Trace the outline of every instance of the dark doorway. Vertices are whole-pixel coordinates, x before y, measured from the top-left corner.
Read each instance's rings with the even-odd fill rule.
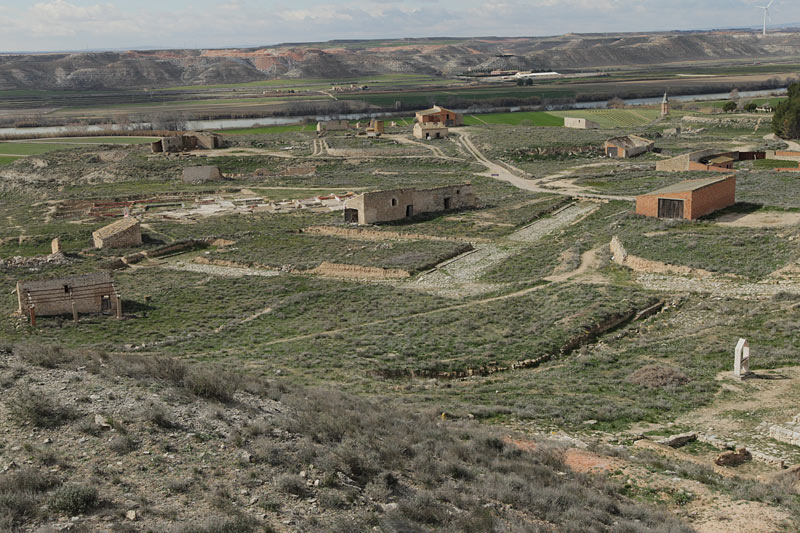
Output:
[[[451,198],[447,197],[445,198],[444,199],[444,210],[450,210],[451,208]]]
[[[609,146],[607,149],[607,156],[610,157],[617,157],[618,155],[618,151],[617,147]]]
[[[658,198],[658,217],[660,218],[679,219],[684,218],[684,200],[666,199]]]
[[[102,296],[101,305],[101,311],[103,312],[107,312],[111,310],[111,305],[110,296]]]
[[[413,205],[407,205],[406,208],[406,217],[409,218],[413,216]]]
[[[345,208],[344,212],[345,222],[348,223],[358,223],[358,210],[350,208]]]

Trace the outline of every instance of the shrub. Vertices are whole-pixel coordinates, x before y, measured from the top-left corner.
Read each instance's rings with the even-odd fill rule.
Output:
[[[223,371],[219,368],[208,366],[196,366],[189,369],[186,373],[184,380],[185,387],[194,394],[204,398],[218,400],[224,402],[230,402],[238,389],[240,384],[240,380],[238,376],[229,372]]]
[[[120,455],[124,455],[135,450],[138,446],[137,442],[133,438],[128,435],[118,435],[113,437],[109,443],[109,449],[114,452]]]
[[[304,479],[298,475],[292,474],[283,474],[277,478],[276,484],[282,492],[302,497],[307,494],[307,487]]]
[[[71,483],[62,486],[53,494],[50,500],[50,506],[54,509],[72,515],[81,514],[91,510],[97,506],[99,502],[97,489],[88,486],[75,483]]]
[[[178,426],[170,418],[166,408],[163,404],[151,401],[146,404],[143,411],[144,418],[159,427],[166,429],[172,429]]]
[[[251,518],[244,516],[237,516],[235,517],[212,517],[200,522],[179,526],[171,530],[172,533],[250,533],[256,530],[256,522]]]
[[[687,383],[691,380],[687,375],[675,368],[670,366],[655,364],[651,364],[640,368],[629,375],[625,381],[648,388],[656,388],[677,387]]]
[[[73,359],[72,355],[64,351],[62,347],[58,345],[47,345],[35,343],[23,343],[14,346],[14,354],[27,363],[45,368],[52,369],[71,361]]]
[[[33,391],[23,391],[8,401],[8,406],[13,416],[17,418],[20,422],[28,422],[37,427],[51,428],[59,426],[70,420],[74,419],[76,415],[74,411],[70,408],[58,405],[42,393],[38,393]]]

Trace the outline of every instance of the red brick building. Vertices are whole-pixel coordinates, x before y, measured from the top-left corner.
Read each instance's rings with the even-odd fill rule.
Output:
[[[636,213],[641,215],[662,218],[672,218],[693,220],[731,205],[735,204],[735,190],[736,180],[734,175],[720,177],[716,177],[685,181],[636,197]]]
[[[437,106],[435,106],[430,109],[422,111],[416,112],[416,122],[423,125],[430,123],[439,123],[446,127],[460,126],[463,125],[463,116],[460,114],[450,110]]]

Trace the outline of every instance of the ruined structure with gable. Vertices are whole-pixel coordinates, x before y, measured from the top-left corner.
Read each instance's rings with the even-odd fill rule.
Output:
[[[29,317],[34,326],[36,316],[72,315],[77,320],[78,313],[104,313],[113,314],[120,318],[122,314],[121,297],[114,284],[110,272],[102,272],[75,276],[43,280],[18,282],[16,288],[20,313]]]
[[[382,191],[368,192],[348,200],[345,204],[345,221],[362,225],[380,222],[387,222],[409,218],[417,214],[472,207],[476,205],[477,199],[473,193],[471,183],[458,185],[446,186],[429,189],[398,189]]]
[[[630,158],[652,150],[655,143],[648,139],[634,135],[626,135],[628,136],[615,137],[607,140],[604,145],[604,151],[607,156],[613,158]]]
[[[138,246],[142,244],[142,237],[140,223],[135,217],[130,216],[126,216],[111,224],[95,231],[92,235],[95,248],[99,249],[108,248],[117,248]]]

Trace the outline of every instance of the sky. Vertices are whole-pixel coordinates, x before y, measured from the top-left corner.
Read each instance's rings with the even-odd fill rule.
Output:
[[[310,42],[331,40],[445,36],[536,36],[581,33],[706,29],[716,27],[740,27],[761,25],[763,11],[755,7],[770,0],[371,0],[0,0],[0,52],[152,48],[213,48],[268,45],[289,42]],[[796,0],[776,0],[771,10],[773,23],[800,23],[800,3]]]

